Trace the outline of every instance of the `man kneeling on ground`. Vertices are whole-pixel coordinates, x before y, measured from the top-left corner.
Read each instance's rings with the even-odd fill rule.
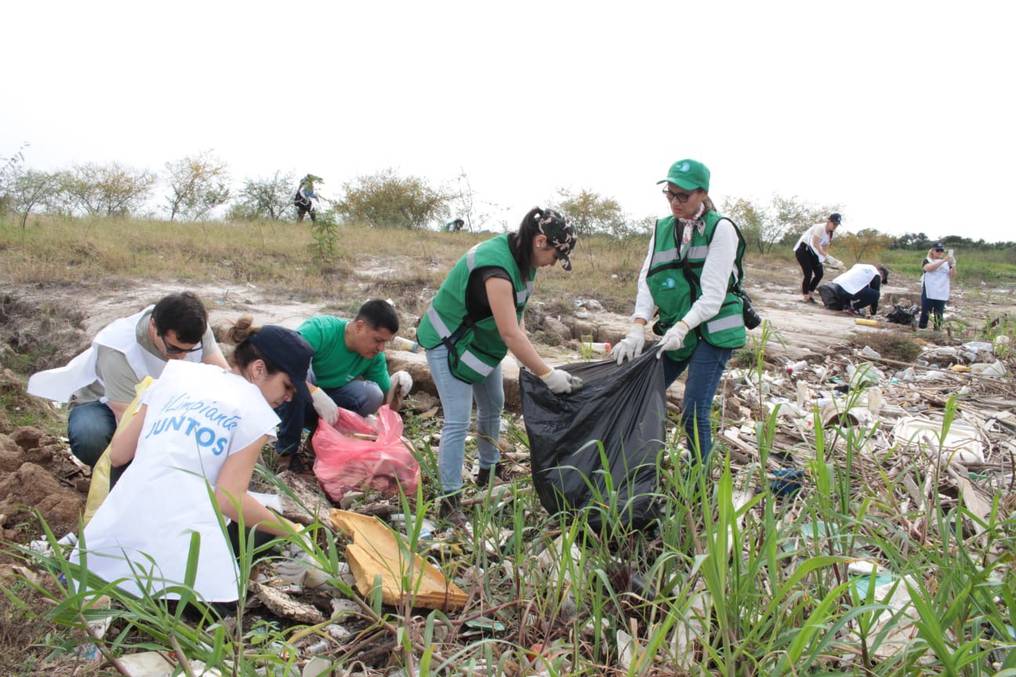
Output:
[[[389,376],[384,347],[395,335],[400,327],[396,310],[387,301],[376,299],[363,304],[353,321],[329,315],[315,316],[304,322],[298,330],[314,351],[309,382],[311,401],[298,397],[278,410],[282,422],[278,433],[277,452],[287,456],[298,448],[304,426],[314,432],[321,418],[331,425],[337,420],[339,406],[365,417],[376,412],[384,402],[391,402],[397,390],[402,396],[408,395],[413,382],[408,372],[399,371]]]
[[[873,317],[878,309],[881,285],[888,282],[888,271],[883,265],[855,264],[850,269],[838,276],[830,283],[820,286],[818,290],[826,307],[832,310],[842,310],[857,315],[862,315],[865,308],[871,308],[870,313]]]
[[[116,320],[98,332],[89,348],[63,367],[36,373],[29,380],[28,393],[58,402],[70,402],[68,421],[68,438],[71,451],[82,462],[92,468],[110,442],[120,418],[135,395],[135,386],[149,376],[157,380],[170,359],[217,365],[226,370],[228,366],[209,326],[207,311],[198,297],[189,291],[169,295],[132,316]]]

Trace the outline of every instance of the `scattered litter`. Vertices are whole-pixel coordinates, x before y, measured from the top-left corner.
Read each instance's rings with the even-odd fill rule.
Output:
[[[1005,377],[1007,372],[1001,361],[997,361],[990,363],[977,363],[970,366],[971,373],[977,374],[982,376],[1000,379]]]
[[[352,538],[352,542],[345,547],[346,557],[356,581],[357,588],[361,595],[370,598],[379,578],[383,601],[391,606],[400,603],[411,596],[414,606],[448,610],[461,609],[469,597],[454,583],[446,579],[438,569],[416,554],[412,554],[410,566],[404,543],[400,546],[398,538],[393,530],[376,518],[341,510],[332,510],[331,517],[332,525]],[[409,582],[408,590],[403,588],[403,579],[410,575],[410,569],[415,580]]]
[[[943,421],[922,417],[907,416],[899,419],[893,429],[893,433],[897,446],[902,448],[917,447],[936,453],[947,461],[955,460],[963,464],[984,463],[984,447],[977,429],[972,425],[959,419],[952,421],[945,439],[941,439]]]
[[[331,674],[333,665],[330,661],[319,656],[315,656],[308,661],[301,672],[301,677],[323,677]]]
[[[876,351],[869,346],[865,345],[859,352],[860,355],[868,359],[881,359],[881,354]]]
[[[794,468],[780,468],[769,473],[769,486],[772,493],[778,496],[792,496],[801,491],[804,474],[802,470]]]
[[[323,614],[314,606],[294,599],[285,593],[273,587],[250,580],[249,587],[272,613],[280,617],[289,619],[300,623],[313,624],[321,623],[325,621]]]

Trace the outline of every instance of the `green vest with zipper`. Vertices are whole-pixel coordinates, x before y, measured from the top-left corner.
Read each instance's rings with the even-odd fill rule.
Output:
[[[498,365],[507,353],[507,347],[499,334],[493,315],[480,319],[468,317],[467,290],[471,273],[476,269],[491,266],[503,269],[510,277],[514,292],[517,319],[521,323],[525,307],[534,288],[535,270],[525,280],[511,252],[507,233],[475,245],[454,265],[420,322],[417,333],[417,342],[426,349],[432,349],[443,343],[448,347],[450,370],[455,377],[470,384],[482,382]]]
[[[688,245],[677,245],[677,222],[672,215],[657,221],[655,228],[654,249],[646,279],[654,301],[658,307],[660,318],[655,329],[662,334],[684,317],[701,294],[701,274],[718,222],[725,218],[714,211],[707,211],[703,217],[705,226],[701,232],[695,227]],[[681,361],[689,358],[700,340],[720,348],[740,348],[746,344],[746,331],[743,320],[743,301],[735,292],[739,287],[745,242],[735,225],[738,241],[735,263],[721,307],[716,315],[703,322],[687,335],[681,349],[666,352],[670,359]]]

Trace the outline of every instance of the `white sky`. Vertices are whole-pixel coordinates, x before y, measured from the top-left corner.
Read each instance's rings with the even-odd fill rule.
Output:
[[[343,181],[387,167],[449,185],[464,168],[479,199],[505,206],[495,217],[516,225],[527,208],[552,198],[557,188],[588,188],[615,198],[634,218],[668,211],[655,183],[678,158],[694,157],[712,168],[712,196],[766,198],[775,192],[844,206],[845,227],[1016,240],[1010,202],[1016,144],[1014,4],[1007,2],[550,2],[54,2],[35,0],[0,5],[3,93],[0,102],[0,157],[28,141],[27,163],[46,170],[89,161],[115,161],[161,171],[165,162],[209,148],[229,163],[236,179],[283,170],[324,176],[323,195],[338,196]]]

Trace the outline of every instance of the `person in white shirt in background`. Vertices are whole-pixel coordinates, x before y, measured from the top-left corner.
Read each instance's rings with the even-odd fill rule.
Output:
[[[672,215],[657,221],[638,280],[635,308],[629,333],[610,353],[619,365],[640,355],[645,345],[645,328],[658,309],[660,317],[653,330],[663,336],[657,347],[657,357],[662,359],[667,388],[686,368],[688,372],[681,417],[693,454],[698,451],[703,464],[708,460],[711,449],[710,415],[715,391],[732,351],[746,344],[746,331],[743,320],[743,301],[733,291],[741,275],[745,242],[734,223],[717,213],[708,195],[710,172],[702,163],[690,159],[674,162],[668,173],[663,191]]]
[[[832,289],[833,304],[826,306],[834,310],[842,310],[854,315],[864,315],[865,308],[870,308],[871,317],[877,313],[882,285],[888,282],[889,272],[884,266],[858,263],[835,278],[829,285]]]
[[[228,337],[238,343],[231,357],[233,369],[182,361],[172,361],[142,395],[141,407],[128,424],[116,432],[110,446],[113,466],[131,464],[85,528],[80,546],[71,556],[100,578],[138,596],[143,589],[151,593],[184,583],[193,534],[199,534],[200,545],[194,589],[204,602],[232,602],[238,599],[238,571],[236,559],[240,519],[245,532],[255,527],[264,540],[293,534],[296,526],[273,513],[247,492],[255,465],[279,421],[273,409],[306,388],[307,371],[314,351],[298,333],[278,326],[252,327],[249,315],[236,322]],[[228,539],[220,527],[216,508],[229,520]],[[162,596],[177,600],[178,593],[169,591]]]
[[[955,274],[955,258],[946,255],[944,244],[939,242],[931,248],[923,262],[922,288],[921,301],[921,312],[918,325],[919,329],[927,329],[930,314],[934,315],[934,327],[936,331],[941,330],[944,320],[944,309],[950,295],[950,283]]]
[[[794,252],[803,274],[802,287],[802,301],[812,303],[816,302],[813,295],[824,275],[823,263],[829,254],[829,250],[835,230],[841,223],[843,217],[838,213],[833,213],[828,218],[826,222],[815,224],[806,230],[800,237],[794,247]]]

